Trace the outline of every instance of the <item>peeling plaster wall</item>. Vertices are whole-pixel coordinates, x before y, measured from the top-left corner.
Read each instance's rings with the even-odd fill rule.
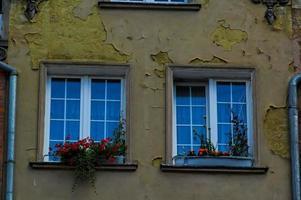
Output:
[[[278,21],[272,26],[268,26],[263,18],[264,6],[253,5],[249,0],[202,0],[203,8],[198,12],[158,11],[152,10],[105,10],[97,8],[97,0],[47,0],[40,5],[40,12],[32,22],[28,22],[23,15],[24,5],[22,1],[12,0],[10,24],[8,63],[17,67],[19,72],[17,115],[16,161],[16,175],[15,182],[16,200],[50,200],[85,199],[89,200],[104,199],[144,200],[183,199],[197,199],[220,200],[228,199],[237,200],[268,200],[290,200],[290,169],[287,138],[286,103],[288,80],[296,70],[293,61],[291,8],[277,9]],[[139,160],[139,169],[133,173],[97,172],[96,194],[89,185],[82,184],[75,192],[71,193],[73,180],[72,172],[47,170],[45,171],[33,170],[28,167],[28,162],[35,160],[37,141],[39,70],[39,61],[46,60],[98,61],[108,63],[130,63],[132,76],[131,129],[133,158]],[[262,175],[191,174],[163,173],[159,170],[159,162],[164,159],[165,143],[165,69],[169,63],[180,64],[197,64],[212,63],[243,65],[250,65],[256,68],[256,83],[254,88],[256,95],[256,112],[253,116],[257,123],[256,131],[260,165],[270,167],[269,173]],[[283,107],[271,108],[270,105],[283,105]]]

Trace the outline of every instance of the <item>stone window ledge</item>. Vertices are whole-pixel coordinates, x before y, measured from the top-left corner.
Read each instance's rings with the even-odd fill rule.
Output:
[[[233,174],[266,174],[269,168],[267,167],[237,167],[217,166],[192,166],[182,165],[180,166],[168,164],[161,164],[160,168],[162,172],[172,172],[189,173],[193,172],[204,173],[221,173],[228,174],[226,173]]]
[[[189,3],[185,4],[165,3],[159,3],[131,2],[118,2],[104,1],[100,1],[99,0],[98,5],[100,8],[113,9],[142,9],[149,10],[147,9],[154,10],[165,10],[184,11],[199,11],[201,8],[201,4]]]
[[[136,161],[132,161],[134,162],[130,162],[122,164],[103,164],[99,166],[96,167],[96,170],[99,171],[126,171],[130,172],[132,171],[136,171],[138,167],[138,162]],[[45,170],[53,169],[56,170],[73,170],[76,168],[73,166],[69,166],[63,163],[55,162],[29,162],[29,166],[34,169]]]

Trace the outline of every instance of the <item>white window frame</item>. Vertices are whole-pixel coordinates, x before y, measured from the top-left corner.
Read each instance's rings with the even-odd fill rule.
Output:
[[[121,105],[121,114],[122,119],[126,119],[126,82],[124,77],[120,77],[86,76],[88,75],[81,76],[55,75],[51,75],[47,77],[46,85],[45,108],[45,116],[44,123],[45,121],[44,132],[45,133],[44,138],[43,153],[44,161],[49,161],[49,157],[47,156],[49,153],[50,129],[50,117],[51,95],[51,78],[58,78],[69,79],[76,78],[81,80],[81,85],[80,106],[80,133],[79,139],[90,137],[90,125],[91,121],[90,117],[91,105],[91,81],[96,79],[103,80],[121,80],[121,97],[120,101]],[[104,122],[106,126],[106,118]],[[107,99],[104,100],[107,102]],[[104,137],[106,138],[106,134]],[[65,126],[64,131],[65,133]],[[107,92],[107,87],[106,90]],[[66,105],[65,108],[66,110]],[[106,105],[105,108],[106,110]]]

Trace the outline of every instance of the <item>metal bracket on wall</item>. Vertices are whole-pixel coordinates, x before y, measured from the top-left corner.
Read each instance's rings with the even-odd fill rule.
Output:
[[[24,14],[29,21],[33,19],[36,14],[37,14],[39,10],[38,7],[41,2],[46,1],[44,0],[27,0],[27,3],[26,8],[24,12]]]
[[[276,16],[274,12],[274,6],[278,4],[278,5],[283,6],[284,6],[290,1],[288,0],[250,0],[254,3],[257,4],[261,3],[265,5],[266,5],[267,9],[265,13],[265,18],[270,25],[276,20]]]

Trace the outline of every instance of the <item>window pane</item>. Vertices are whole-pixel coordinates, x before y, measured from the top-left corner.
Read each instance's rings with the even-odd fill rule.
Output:
[[[218,145],[218,150],[224,152],[229,152],[229,146],[227,145]]]
[[[108,101],[107,104],[107,120],[115,120],[119,121],[120,117],[120,102],[112,102]]]
[[[50,140],[64,140],[64,121],[55,120],[51,120],[50,123]]]
[[[93,79],[91,85],[91,98],[94,99],[105,99],[105,80],[103,80]]]
[[[92,101],[91,104],[91,119],[94,120],[104,120],[105,110],[105,102],[103,101]]]
[[[206,98],[205,91],[205,87],[191,87],[192,99],[192,105],[206,105]]]
[[[68,79],[67,82],[67,98],[78,98],[79,100],[80,96],[80,79]]]
[[[218,143],[227,144],[228,144],[231,138],[231,125],[229,124],[230,125],[226,124],[228,125],[223,124],[219,124],[218,127]]]
[[[104,123],[102,122],[91,122],[91,138],[96,141],[99,141],[104,138]]]
[[[192,147],[188,146],[178,145],[177,148],[177,154],[180,155],[187,155],[191,148]]]
[[[119,80],[108,80],[107,83],[107,99],[116,100],[120,100],[121,96],[121,81]]]
[[[192,123],[195,124],[205,124],[206,120],[206,108],[204,107],[192,107]]]
[[[191,144],[191,130],[189,126],[177,126],[177,143],[180,144]]]
[[[202,136],[205,140],[206,136],[206,127],[200,126],[193,126],[193,144],[196,145],[200,145],[201,143],[201,138]],[[196,132],[197,134],[197,135],[195,134]]]
[[[106,137],[108,137],[112,138],[113,136],[114,131],[118,128],[119,122],[108,122],[106,128],[107,129],[106,132]]]
[[[239,121],[241,121],[245,123],[247,123],[246,109],[246,105],[244,104],[233,104],[233,109],[232,107],[233,113],[233,115],[237,116]]]
[[[50,149],[52,153],[56,150],[56,147],[54,147],[58,144],[63,144],[63,141],[59,142],[61,141],[50,141],[49,145],[49,149]],[[50,161],[59,161],[60,159],[59,157],[52,155],[50,155],[49,158]]]
[[[51,97],[54,98],[64,98],[65,96],[65,79],[59,78],[52,78],[51,81]]]
[[[246,102],[246,84],[244,83],[232,83],[232,101],[235,102]]]
[[[69,140],[78,140],[79,138],[80,126],[79,121],[67,121],[66,124],[66,139]]]
[[[220,102],[231,102],[230,84],[231,83],[219,82],[218,82],[217,85],[217,101]]]
[[[53,119],[64,119],[64,100],[51,100],[51,105],[50,118]]]
[[[66,103],[66,118],[69,119],[80,119],[80,100],[67,100]]]
[[[177,124],[190,124],[190,108],[187,106],[177,106],[177,112],[176,110],[177,114],[176,114],[177,116]]]
[[[177,86],[176,89],[176,105],[189,105],[190,103],[190,94],[189,87],[181,86]]]
[[[231,111],[230,104],[226,104],[218,103],[217,107],[218,117],[218,122],[221,123],[231,123]]]

